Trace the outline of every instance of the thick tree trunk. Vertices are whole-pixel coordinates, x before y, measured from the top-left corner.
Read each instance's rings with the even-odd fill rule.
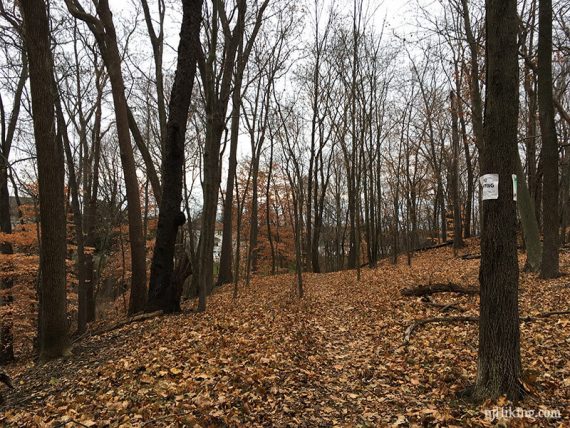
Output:
[[[2,149],[3,155],[0,161],[0,232],[7,234],[12,234],[12,228],[10,214],[10,204],[8,188],[8,153]],[[12,327],[11,323],[3,319],[0,325],[0,365],[10,362],[14,360],[14,353]],[[14,281],[10,278],[5,279],[0,279],[0,305],[7,305],[13,301],[11,290]],[[8,242],[4,242],[0,241],[0,254],[12,254],[13,250],[12,245]]]
[[[40,198],[40,224],[41,232],[40,269],[41,273],[39,323],[39,340],[40,360],[44,361],[62,356],[66,353],[69,342],[66,314],[66,226],[64,192],[64,162],[63,149],[56,139],[55,114],[54,107],[56,99],[53,82],[53,62],[50,46],[49,25],[46,6],[43,0],[31,0],[20,3],[24,22],[24,30],[29,61],[30,81],[33,115],[34,133],[36,144]]]
[[[201,22],[202,0],[183,0],[183,17],[179,43],[177,68],[169,106],[170,115],[167,125],[167,132],[163,165],[163,183],[155,247],[151,267],[148,300],[146,310],[150,313],[161,309],[166,313],[179,312],[181,295],[177,290],[183,284],[176,284],[173,277],[175,243],[178,229],[183,223],[184,216],[181,212],[185,137],[187,120],[195,76],[200,41],[199,37]]]
[[[552,88],[552,0],[539,0],[538,76],[538,97],[542,145],[543,179],[542,204],[543,208],[543,223],[544,241],[541,268],[541,278],[553,278],[559,276],[559,228],[560,222],[559,203],[558,149],[554,116],[554,112]]]
[[[520,399],[522,390],[520,385],[521,373],[519,316],[518,303],[518,267],[516,237],[516,204],[513,200],[512,174],[516,173],[518,97],[517,18],[516,0],[486,0],[487,68],[487,96],[485,114],[485,144],[481,159],[481,174],[499,174],[498,200],[483,200],[483,227],[481,240],[480,291],[480,309],[478,369],[474,394],[475,399],[495,399],[504,394],[511,400]]]

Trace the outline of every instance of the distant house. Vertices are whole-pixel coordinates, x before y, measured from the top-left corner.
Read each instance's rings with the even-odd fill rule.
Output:
[[[221,255],[222,246],[223,230],[223,222],[216,222],[215,227],[214,242],[213,255],[215,263],[220,261]],[[195,234],[196,244],[199,240],[200,236],[201,222],[199,218],[196,218],[193,222],[193,229]]]

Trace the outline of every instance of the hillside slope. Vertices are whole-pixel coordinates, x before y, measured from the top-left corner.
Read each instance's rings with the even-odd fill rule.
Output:
[[[429,303],[400,295],[400,289],[421,284],[454,282],[465,286],[477,284],[478,260],[454,259],[451,247],[417,253],[410,269],[402,256],[397,267],[383,261],[377,269],[364,269],[359,284],[354,271],[305,275],[306,296],[301,302],[293,296],[293,275],[256,278],[249,288],[240,288],[240,297],[233,302],[231,288],[224,288],[211,297],[205,315],[191,312],[134,323],[105,334],[87,338],[76,344],[73,357],[38,367],[30,365],[8,368],[17,390],[5,394],[6,401],[0,423],[15,426],[327,426],[406,426],[410,423],[446,426],[492,426],[492,419],[485,418],[481,408],[457,399],[455,393],[474,381],[477,352],[477,324],[472,322],[434,323],[417,327],[404,345],[404,332],[414,320],[430,317],[477,316],[478,297],[438,292]],[[526,387],[533,392],[520,406],[527,410],[551,409],[561,411],[562,420],[534,419],[539,426],[570,425],[570,315],[566,314],[522,323],[522,348]],[[570,310],[570,287],[568,277],[542,282],[536,275],[521,273],[521,310],[524,315]],[[561,270],[570,272],[570,254],[561,255]],[[475,240],[461,254],[478,252]],[[511,421],[511,426],[524,426],[533,419]],[[486,403],[487,410],[507,403]]]

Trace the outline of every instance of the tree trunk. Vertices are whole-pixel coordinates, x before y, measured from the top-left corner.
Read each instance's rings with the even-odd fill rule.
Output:
[[[136,167],[130,138],[128,120],[128,109],[125,94],[125,90],[121,67],[121,58],[118,48],[115,30],[108,4],[108,0],[101,0],[98,5],[97,10],[105,28],[105,42],[99,45],[108,70],[112,91],[119,145],[124,176],[128,207],[129,235],[131,250],[131,288],[129,304],[129,314],[133,315],[144,310],[146,298],[146,261],[145,242],[142,232],[142,220],[138,181],[136,173]]]
[[[50,46],[49,21],[44,0],[31,0],[20,3],[24,22],[24,30],[29,61],[30,81],[33,115],[34,133],[36,144],[40,198],[41,243],[40,258],[41,284],[40,282],[39,339],[40,360],[45,361],[62,356],[66,353],[69,342],[66,314],[66,226],[64,192],[64,159],[62,147],[57,142],[55,130],[55,116],[54,107],[56,99],[53,82],[53,62]]]
[[[541,278],[554,278],[559,276],[559,225],[560,219],[559,212],[558,149],[554,116],[552,77],[552,0],[539,0],[539,27],[538,50],[538,97],[542,147],[543,185],[542,197],[544,242],[542,255],[541,272]]]
[[[459,198],[459,144],[460,144],[459,140],[458,107],[459,101],[452,90],[451,95],[452,130],[453,153],[451,177],[452,176],[451,184],[452,188],[454,228],[454,234],[453,247],[456,249],[463,247],[461,216],[461,206]]]
[[[516,0],[486,0],[487,68],[487,96],[485,112],[485,144],[481,158],[481,174],[495,173],[499,175],[499,195],[497,200],[483,200],[483,228],[481,237],[480,302],[478,369],[474,394],[474,399],[495,399],[504,394],[513,401],[521,398],[521,372],[518,297],[518,269],[516,235],[516,204],[513,200],[512,176],[516,170],[518,104],[517,11]]]
[[[173,276],[175,243],[178,229],[183,223],[184,216],[181,211],[184,153],[184,146],[187,120],[196,70],[196,65],[199,49],[202,6],[202,0],[183,0],[183,16],[178,53],[178,62],[169,105],[170,116],[167,125],[167,132],[164,157],[162,198],[160,203],[156,242],[151,267],[148,300],[146,310],[150,313],[161,309],[166,313],[179,312],[181,295],[177,290],[182,284],[175,284]]]
[[[138,179],[136,173],[136,165],[130,138],[128,106],[126,100],[124,82],[121,69],[121,56],[119,52],[115,28],[108,0],[100,0],[96,7],[98,18],[85,12],[77,0],[65,0],[68,9],[73,16],[87,23],[95,37],[104,62],[107,69],[111,85],[120,153],[123,170],[128,207],[129,237],[131,249],[131,289],[129,305],[129,315],[144,311],[146,299],[146,259],[145,242],[143,231]]]
[[[69,179],[68,181],[72,200],[71,205],[75,230],[75,234],[77,250],[76,272],[78,283],[78,324],[77,333],[82,334],[87,330],[88,314],[88,295],[85,281],[86,275],[83,224],[83,217],[80,206],[79,187],[78,180],[76,175],[71,146],[67,132],[67,127],[63,113],[60,100],[56,98],[56,110],[58,130],[58,142],[64,149],[67,162]],[[54,80],[54,90],[57,91],[57,84]]]
[[[520,216],[524,236],[527,255],[527,259],[525,265],[525,269],[534,272],[538,272],[540,267],[542,252],[542,245],[540,241],[540,235],[538,225],[535,214],[534,203],[529,192],[526,182],[519,153],[517,151],[517,205]]]
[[[223,230],[219,272],[217,280],[217,285],[221,285],[227,283],[231,283],[233,279],[232,264],[233,258],[232,254],[233,234],[233,210],[234,182],[237,166],[237,151],[239,132],[239,124],[240,120],[242,75],[237,74],[234,81],[234,91],[232,97],[231,128],[230,139],[230,152],[226,185],[226,191],[223,209]]]
[[[22,67],[14,96],[13,108],[10,116],[7,129],[5,127],[5,112],[1,96],[0,100],[2,128],[1,143],[0,149],[2,155],[0,159],[0,232],[7,234],[12,234],[12,228],[10,214],[10,200],[8,186],[9,157],[21,106],[21,100],[24,87],[28,77],[28,68],[25,48],[22,52]],[[5,321],[0,324],[0,365],[14,360],[13,339],[12,328],[11,323]],[[13,281],[10,277],[9,279],[0,280],[0,291],[1,289],[4,297],[0,296],[0,305],[10,304],[13,299],[11,291],[13,285]],[[7,242],[0,242],[0,254],[12,254],[13,250],[12,245]]]

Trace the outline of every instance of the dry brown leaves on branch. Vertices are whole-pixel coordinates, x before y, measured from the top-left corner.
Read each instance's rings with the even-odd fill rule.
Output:
[[[363,269],[361,282],[357,284],[355,272],[347,272],[305,276],[306,298],[299,302],[293,295],[294,279],[292,275],[256,278],[250,287],[240,290],[240,299],[232,301],[230,288],[220,290],[211,297],[207,314],[189,312],[132,323],[102,335],[86,338],[76,344],[73,357],[38,367],[28,364],[8,368],[17,390],[5,394],[7,402],[0,417],[0,424],[19,426],[79,426],[386,426],[494,426],[497,421],[485,417],[484,410],[507,404],[504,399],[481,407],[456,399],[456,393],[475,381],[477,348],[477,323],[430,323],[421,326],[405,346],[402,339],[407,327],[417,319],[451,316],[417,298],[401,296],[400,289],[421,284],[438,283],[477,284],[478,260],[454,259],[451,247],[418,253],[411,267],[381,263],[376,270]],[[521,324],[524,384],[532,393],[519,407],[537,412],[546,409],[559,410],[563,419],[512,419],[508,426],[570,426],[570,315],[559,315]],[[545,312],[567,310],[570,306],[568,277],[544,282],[532,274],[521,273],[521,312],[532,317]],[[463,317],[477,317],[478,296],[438,292],[431,301],[463,308]],[[570,255],[562,255],[562,270],[570,271]],[[464,253],[477,251],[474,242]]]

